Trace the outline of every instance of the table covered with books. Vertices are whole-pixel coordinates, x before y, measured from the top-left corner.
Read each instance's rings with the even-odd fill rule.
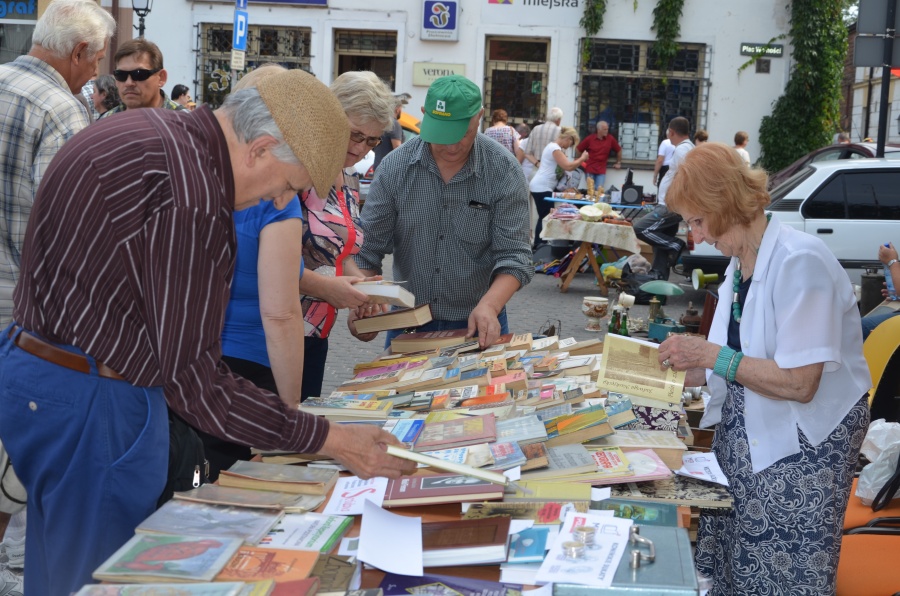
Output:
[[[637,255],[641,250],[632,226],[623,220],[621,224],[585,221],[581,219],[557,219],[551,215],[544,218],[542,225],[541,238],[545,240],[572,240],[580,243],[567,271],[563,275],[563,281],[560,288],[561,292],[566,292],[584,258],[588,258],[603,294],[606,295],[607,289],[596,261],[593,257],[593,244],[624,250]]]
[[[240,461],[220,475],[218,482],[178,494],[139,525],[135,536],[94,573],[98,581],[130,583],[194,582],[214,595],[281,594],[343,596],[353,589],[373,590],[352,596],[389,596],[414,593],[517,596],[522,587],[552,583],[556,594],[586,594],[609,584],[681,590],[664,593],[697,593],[687,529],[691,524],[688,506],[730,507],[725,487],[672,473],[689,461],[687,448],[670,429],[650,428],[653,411],[681,407],[669,401],[683,382],[683,374],[654,366],[655,350],[631,339],[599,341],[551,338],[533,339],[529,333],[505,337],[507,343],[470,354],[455,345],[413,355],[393,354],[354,367],[355,375],[330,396],[314,400],[316,409],[336,424],[379,424],[403,442],[402,457],[426,463],[411,477],[363,480],[339,471],[337,464],[314,455],[261,453],[250,462]],[[630,568],[625,549],[645,552],[647,539],[656,541],[657,564],[637,555],[639,569]],[[360,391],[354,380],[377,377],[380,381]],[[78,596],[120,594],[87,587]],[[477,372],[460,385],[460,370]],[[421,371],[436,371],[425,384]]]

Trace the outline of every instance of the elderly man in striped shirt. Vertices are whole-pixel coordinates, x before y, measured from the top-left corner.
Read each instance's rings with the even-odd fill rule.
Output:
[[[205,106],[187,114],[155,109],[131,110],[95,124],[74,137],[57,155],[38,191],[25,241],[20,281],[15,292],[14,322],[0,337],[0,432],[29,494],[27,595],[69,594],[91,579],[91,572],[131,536],[136,525],[152,512],[166,479],[168,444],[167,404],[191,425],[232,442],[263,448],[322,453],[335,458],[361,477],[396,477],[414,470],[414,464],[387,455],[385,444],[398,443],[388,432],[370,427],[350,430],[289,407],[277,396],[233,375],[221,362],[221,334],[237,252],[232,212],[271,199],[280,209],[299,192],[312,186],[326,195],[343,162],[346,146],[331,139],[349,137],[349,125],[338,100],[310,74],[296,69],[266,78],[258,87],[234,92],[215,114]]]

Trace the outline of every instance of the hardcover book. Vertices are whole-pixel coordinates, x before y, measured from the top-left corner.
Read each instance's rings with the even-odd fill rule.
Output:
[[[379,586],[384,590],[384,596],[407,596],[414,594],[433,596],[521,596],[522,585],[508,585],[490,581],[447,576],[426,574],[420,577],[406,576],[391,573],[387,573]]]
[[[493,414],[488,414],[484,416],[472,416],[439,422],[426,422],[425,426],[416,442],[415,451],[425,451],[470,445],[476,443],[496,441],[496,429],[495,418]]]
[[[423,566],[428,567],[495,563],[507,560],[506,544],[509,535],[510,517],[495,517],[487,520],[462,520],[427,522],[422,524]]]
[[[295,550],[265,548],[244,546],[239,549],[216,577],[216,581],[256,581],[270,579],[274,580],[278,583],[304,579],[308,578],[319,556],[318,552]]]
[[[349,516],[331,515],[312,513],[286,514],[268,533],[260,542],[261,547],[271,548],[305,550],[326,553],[330,552],[340,539],[352,525],[354,519]]]
[[[546,553],[546,546],[550,531],[550,527],[546,526],[534,526],[511,535],[508,556],[508,562],[516,564],[542,562]]]
[[[164,580],[188,582],[210,582],[244,542],[238,538],[201,538],[192,536],[136,534],[93,572],[93,578],[99,581],[147,583]]]
[[[432,321],[432,313],[430,305],[426,303],[417,307],[398,309],[364,318],[355,320],[354,325],[358,333],[368,333],[399,329],[404,329],[423,325]]]
[[[415,296],[410,292],[401,286],[390,281],[367,281],[354,284],[354,288],[368,295],[369,299],[368,302],[378,304],[389,304],[393,306],[410,308],[415,307]]]
[[[291,466],[239,460],[227,470],[222,470],[218,481],[220,485],[226,486],[302,494],[325,495],[335,483],[338,475],[336,471],[332,470],[312,468],[301,466]]]
[[[277,582],[270,596],[315,596],[318,592],[320,581],[318,577],[309,577],[305,579],[281,582]]]
[[[604,405],[610,424],[617,429],[624,427],[637,419],[633,410],[633,405],[630,399],[620,394],[610,393]]]
[[[466,339],[467,329],[435,331],[402,334],[393,339],[391,343],[391,349],[393,353],[400,353],[441,348],[446,348],[464,343]],[[499,337],[493,345],[507,343],[514,335],[506,334]]]
[[[576,411],[571,414],[549,419],[544,421],[548,439],[546,443],[549,448],[574,443],[582,443],[611,435],[616,432],[609,423],[607,415],[602,406],[596,405]]]
[[[213,505],[173,499],[167,502],[137,526],[135,533],[189,535],[210,538],[238,538],[251,545],[257,544],[283,515],[282,511]]]
[[[502,486],[469,476],[454,474],[441,474],[437,475],[403,477],[389,480],[383,503],[383,507],[401,507],[406,506],[493,500],[502,499],[504,491]]]

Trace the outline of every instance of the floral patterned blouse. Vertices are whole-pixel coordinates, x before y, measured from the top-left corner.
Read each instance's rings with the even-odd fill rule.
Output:
[[[344,170],[342,188],[332,187],[327,198],[323,200],[311,189],[301,195],[303,215],[303,259],[305,268],[326,276],[342,276],[344,262],[359,251],[363,242],[363,233],[359,225],[359,185],[357,173]],[[336,318],[336,309],[323,300],[304,295],[301,298],[306,324],[306,336],[327,338]]]

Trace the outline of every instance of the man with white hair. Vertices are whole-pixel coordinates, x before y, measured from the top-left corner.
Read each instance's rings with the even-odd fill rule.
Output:
[[[90,124],[92,118],[77,96],[86,83],[97,76],[99,62],[104,58],[109,40],[115,32],[115,21],[108,12],[92,0],[54,0],[35,25],[30,53],[0,67],[0,119],[4,124],[0,131],[0,169],[3,173],[3,190],[0,197],[0,329],[10,324],[13,308],[12,293],[18,279],[22,245],[34,196],[51,160],[70,137]],[[10,568],[24,567],[25,511],[14,515],[4,538]]]
[[[167,479],[169,427],[166,405],[189,424],[215,436],[244,445],[306,453],[318,452],[339,460],[358,477],[395,477],[414,471],[416,464],[387,455],[386,444],[400,444],[389,432],[373,427],[349,429],[290,407],[278,397],[231,373],[221,361],[221,335],[237,253],[233,212],[271,199],[280,210],[300,191],[314,186],[319,194],[327,194],[345,159],[345,143],[320,143],[321,138],[350,138],[350,125],[337,98],[308,72],[293,70],[268,77],[255,87],[233,92],[215,114],[206,106],[189,113],[158,109],[130,110],[92,125],[62,147],[38,190],[24,244],[20,280],[14,292],[14,323],[0,334],[0,435],[29,494],[27,596],[72,593],[91,580],[91,573],[133,535],[134,528],[153,511]]]

